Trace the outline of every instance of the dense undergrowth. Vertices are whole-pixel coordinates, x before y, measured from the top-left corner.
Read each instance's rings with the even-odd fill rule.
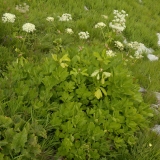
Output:
[[[91,159],[140,160],[158,160],[160,155],[159,147],[160,137],[154,133],[150,131],[150,127],[160,123],[159,115],[154,114],[150,107],[151,104],[156,103],[156,99],[154,93],[160,91],[159,83],[160,79],[158,72],[160,61],[149,61],[144,49],[139,52],[140,46],[150,51],[154,50],[154,60],[158,58],[159,47],[157,43],[158,39],[156,33],[160,32],[159,28],[160,20],[159,16],[160,14],[157,1],[127,1],[122,0],[118,1],[114,0],[109,1],[101,0],[75,1],[71,0],[67,1],[61,0],[37,0],[19,1],[1,0],[0,12],[2,17],[0,24],[0,159],[5,160],[15,159],[22,160],[39,159],[43,160],[52,159],[80,160]],[[148,91],[142,94],[139,91],[140,86]]]

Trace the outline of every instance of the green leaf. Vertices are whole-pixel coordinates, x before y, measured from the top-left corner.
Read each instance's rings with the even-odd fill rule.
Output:
[[[60,63],[64,61],[70,61],[70,57],[69,59],[68,54],[66,54],[60,59]]]
[[[13,138],[12,145],[11,143],[11,148],[15,150],[15,153],[19,153],[19,152],[22,150],[20,149],[25,147],[25,143],[27,142],[27,133],[25,127],[22,132],[16,134]]]
[[[96,76],[99,72],[99,70],[95,70],[91,75],[91,77],[92,77]]]
[[[107,95],[107,93],[105,89],[101,87],[100,88],[101,90],[106,97]]]
[[[103,61],[103,60],[99,53],[98,52],[94,52],[93,54],[97,59],[99,61]]]
[[[52,54],[52,59],[53,57],[54,61],[58,61],[57,54]]]
[[[109,126],[111,128],[115,130],[117,130],[121,128],[121,124],[117,122],[111,122]]]
[[[6,128],[10,125],[12,124],[12,119],[8,117],[1,115],[0,116],[0,127]]]
[[[94,94],[98,100],[99,99],[102,97],[102,93],[100,89],[98,89]]]
[[[31,125],[32,131],[35,135],[40,136],[44,138],[47,138],[47,134],[45,129],[44,129],[42,125],[38,125],[38,124],[39,123],[35,122]]]

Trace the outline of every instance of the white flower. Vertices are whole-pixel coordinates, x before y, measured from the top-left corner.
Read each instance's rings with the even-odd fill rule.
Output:
[[[60,17],[59,16],[59,21],[68,21],[72,20],[71,14],[66,13],[64,14]]]
[[[14,23],[16,16],[13,14],[9,13],[5,13],[4,15],[3,13],[2,19],[3,23],[10,22],[10,23]]]
[[[140,59],[144,57],[143,56],[141,53],[137,52],[136,51],[134,55],[136,59]]]
[[[21,5],[16,5],[15,9],[20,12],[23,13],[27,13],[25,12],[29,11],[29,5],[28,5],[25,3],[21,4],[23,5],[19,4]]]
[[[54,18],[52,17],[47,17],[46,20],[50,22],[54,21]]]
[[[105,23],[101,22],[97,23],[95,26],[95,28],[99,28],[103,29],[106,25]]]
[[[65,28],[65,32],[69,34],[73,34],[74,33],[72,29],[71,28],[67,28],[66,30]]]
[[[107,56],[110,57],[114,57],[116,54],[111,50],[107,50],[106,53]]]
[[[119,41],[115,41],[115,45],[118,49],[123,50],[124,49],[124,45],[120,42]]]
[[[109,23],[109,27],[113,29],[113,31],[118,32],[116,33],[120,33],[126,28],[125,21],[126,23],[125,17],[129,16],[127,15],[129,14],[125,14],[127,13],[123,10],[119,12],[118,10],[114,10],[113,12],[114,16],[114,20],[113,18],[112,22]]]
[[[89,34],[86,30],[86,32],[82,32],[78,33],[80,39],[88,39],[89,38]]]
[[[25,23],[22,27],[23,31],[28,32],[28,33],[32,32],[36,30],[35,27],[35,25],[31,23]]]

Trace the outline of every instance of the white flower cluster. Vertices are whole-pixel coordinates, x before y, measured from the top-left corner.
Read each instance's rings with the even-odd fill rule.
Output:
[[[50,22],[54,21],[54,18],[52,17],[47,17],[46,20]]]
[[[20,12],[23,13],[27,13],[25,12],[29,11],[29,5],[28,5],[25,3],[21,4],[23,5],[19,4],[21,5],[16,5],[15,9]]]
[[[28,32],[28,33],[32,32],[36,30],[35,27],[35,25],[31,23],[25,23],[22,27],[23,31]]]
[[[135,52],[134,56],[136,59],[140,59],[144,57],[143,56],[141,53],[137,52]]]
[[[118,49],[122,51],[124,49],[124,45],[119,41],[115,41],[115,45]]]
[[[74,33],[72,29],[71,28],[67,28],[66,27],[65,32],[69,34],[73,34]]]
[[[15,21],[16,16],[14,14],[8,13],[4,13],[2,17],[2,19],[3,23],[10,22],[10,23],[14,23]]]
[[[143,55],[144,53],[148,55],[147,56],[150,61],[154,61],[158,60],[158,57],[152,54],[154,51],[152,48],[147,48],[143,43],[139,43],[136,41],[134,42],[127,43],[126,41],[126,45],[131,48],[135,50],[135,52],[134,56],[136,59],[140,59],[144,57]]]
[[[99,28],[102,29],[107,26],[106,25],[106,24],[102,22],[100,22],[96,24],[95,27],[95,28]]]
[[[111,50],[108,50],[107,49],[106,54],[108,57],[113,57],[117,55]]]
[[[60,17],[59,16],[59,21],[68,21],[72,20],[71,14],[66,13],[64,14]]]
[[[121,33],[126,27],[125,22],[126,22],[125,18],[129,15],[127,14],[125,14],[127,13],[123,10],[119,12],[118,10],[114,10],[113,12],[114,16],[114,20],[113,18],[112,22],[109,23],[109,28],[110,26],[113,30],[114,31],[118,33]]]
[[[140,43],[136,42],[138,41],[133,41],[135,42],[126,43],[128,47],[134,49],[134,50],[138,50],[139,46],[140,48]]]
[[[78,34],[80,39],[88,39],[89,38],[89,34],[86,30],[86,32],[79,32]]]

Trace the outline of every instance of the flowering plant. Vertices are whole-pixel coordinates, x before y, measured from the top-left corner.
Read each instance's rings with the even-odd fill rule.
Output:
[[[52,17],[47,17],[46,20],[50,22],[54,21],[54,18]]]
[[[14,23],[15,21],[16,16],[14,14],[8,13],[4,13],[2,17],[3,24],[4,23],[9,22],[10,23]]]
[[[59,16],[59,21],[68,21],[72,20],[71,14],[66,13],[64,14],[60,17]]]
[[[28,32],[28,33],[32,32],[36,30],[35,27],[35,25],[31,23],[25,23],[22,27],[23,31]]]
[[[20,12],[23,13],[25,13],[29,11],[29,5],[28,5],[25,3],[21,4],[23,5],[19,4],[21,5],[16,5],[15,9]]]
[[[74,33],[72,29],[71,28],[67,28],[66,27],[65,32],[69,34],[73,34]]]
[[[118,10],[114,10],[113,12],[114,16],[114,20],[113,18],[112,22],[109,23],[109,27],[113,29],[113,31],[118,32],[116,33],[120,33],[126,28],[125,21],[126,23],[125,17],[129,16],[127,15],[129,14],[125,14],[127,13],[123,10],[119,12]]]
[[[102,29],[107,26],[106,25],[106,24],[102,22],[100,22],[96,24],[95,27],[95,28],[99,28]]]
[[[86,32],[79,32],[78,34],[80,39],[88,39],[89,38],[89,34],[86,30]]]

